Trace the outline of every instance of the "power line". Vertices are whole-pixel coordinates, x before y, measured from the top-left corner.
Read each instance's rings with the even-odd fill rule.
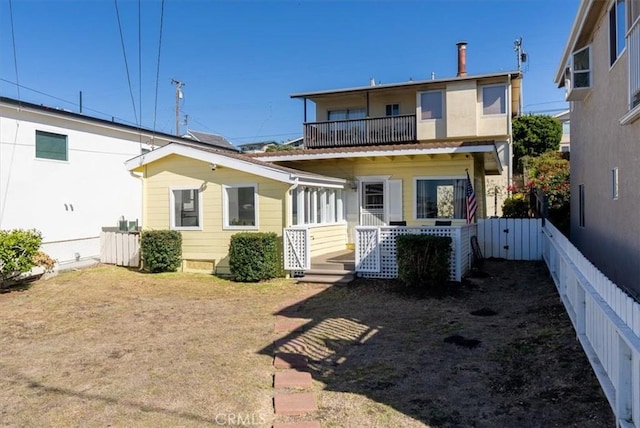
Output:
[[[157,60],[156,75],[155,95],[154,106],[153,127],[153,131],[155,134],[156,127],[157,111],[158,99],[159,77],[160,66],[161,50],[162,42],[163,26],[164,8],[165,0],[162,0],[161,6],[160,25],[159,39]]]
[[[136,125],[140,126],[139,125],[138,117],[133,93],[132,88],[129,70],[125,46],[120,17],[117,0],[114,0],[115,7],[118,25],[120,35],[121,43],[125,65],[130,95],[134,113],[134,117],[136,121]]]
[[[138,75],[139,79],[139,99],[140,121],[140,125],[142,122],[142,117],[143,113],[142,108],[142,59],[141,51],[142,47],[141,42],[141,0],[138,0],[138,63],[139,71]],[[140,132],[139,136],[139,140],[140,150],[142,150],[142,135]]]
[[[18,69],[17,58],[17,52],[15,40],[14,24],[13,15],[12,0],[9,0],[10,19],[13,50],[14,67],[16,79],[16,82],[19,83]],[[20,99],[20,87],[18,83],[17,90],[18,99]]]

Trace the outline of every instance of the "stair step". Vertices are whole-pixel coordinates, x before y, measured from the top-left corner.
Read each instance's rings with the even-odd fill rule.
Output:
[[[356,274],[354,270],[348,270],[336,268],[333,269],[317,268],[316,269],[313,265],[311,269],[305,271],[305,276],[310,275],[333,275],[337,276],[352,275]]]
[[[321,269],[336,270],[334,269],[343,270],[355,270],[355,263],[339,263],[319,262],[312,262],[311,267],[313,269]]]
[[[303,277],[297,279],[297,283],[309,283],[328,284],[332,284],[345,285],[349,283],[354,280],[354,276],[350,274],[348,275],[306,275]]]

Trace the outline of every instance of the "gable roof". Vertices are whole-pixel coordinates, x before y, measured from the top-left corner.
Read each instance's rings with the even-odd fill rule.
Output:
[[[222,152],[211,148],[197,147],[176,143],[172,143],[128,160],[125,164],[128,171],[134,171],[141,167],[171,155],[178,155],[198,160],[212,164],[212,170],[219,166],[242,171],[263,177],[286,183],[334,188],[343,188],[347,180],[302,171],[269,163],[238,153]]]
[[[187,135],[187,139],[190,136],[195,140],[202,143],[220,148],[237,152],[238,148],[231,144],[228,140],[223,137],[219,135],[190,130],[189,130]]]
[[[350,158],[384,156],[382,157],[397,156],[429,155],[462,153],[475,153],[483,155],[485,170],[489,173],[502,174],[502,166],[496,148],[495,141],[490,141],[441,141],[422,143],[387,145],[343,147],[312,149],[301,149],[286,151],[246,154],[247,157],[258,158],[270,162],[297,161],[327,159]]]

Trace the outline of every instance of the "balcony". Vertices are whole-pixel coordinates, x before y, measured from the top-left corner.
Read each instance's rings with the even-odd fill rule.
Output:
[[[323,148],[378,145],[416,142],[416,115],[410,115],[385,117],[306,123],[304,123],[304,142],[306,148]]]

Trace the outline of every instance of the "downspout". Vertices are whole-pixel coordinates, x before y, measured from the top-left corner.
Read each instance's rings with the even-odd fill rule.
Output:
[[[144,183],[143,179],[145,174],[143,173],[142,175],[138,175],[133,171],[129,171],[129,174],[133,177],[140,180],[141,188],[141,207],[140,205],[141,220],[140,224],[143,225],[145,224],[145,220],[144,215],[145,215],[144,206],[145,195],[144,188]],[[146,165],[145,168],[146,170]]]
[[[285,196],[285,213],[286,218],[285,227],[293,226],[292,221],[292,200],[291,196],[293,191],[298,188],[299,184],[299,178],[295,176],[294,182],[288,189]]]

